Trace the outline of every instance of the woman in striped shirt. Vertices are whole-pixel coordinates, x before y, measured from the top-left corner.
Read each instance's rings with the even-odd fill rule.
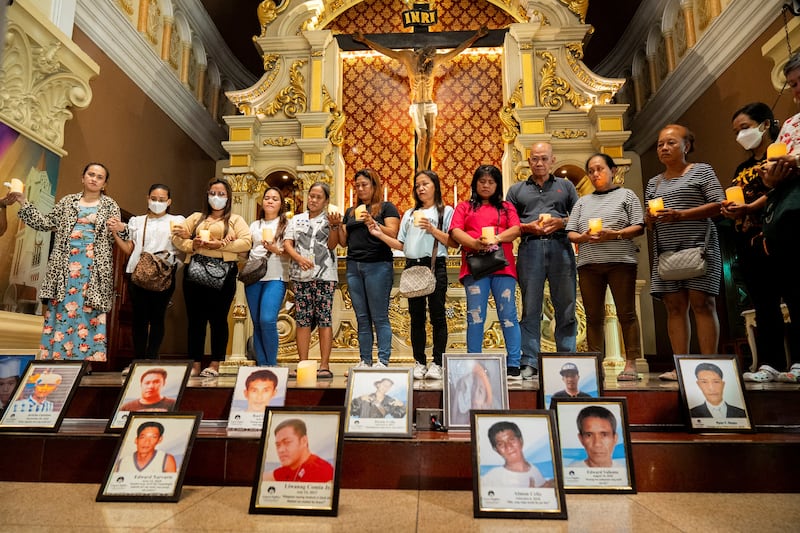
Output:
[[[586,166],[587,174],[595,189],[594,193],[581,196],[573,208],[566,228],[570,241],[578,245],[577,263],[581,296],[586,313],[587,325],[587,340],[589,351],[603,352],[606,290],[609,286],[616,305],[626,351],[626,363],[624,369],[616,378],[621,381],[637,381],[635,361],[641,354],[638,319],[635,307],[635,287],[637,271],[637,256],[639,248],[632,240],[644,233],[643,213],[640,201],[633,191],[619,186],[613,182],[617,167],[611,157],[605,154],[595,154],[588,159]]]

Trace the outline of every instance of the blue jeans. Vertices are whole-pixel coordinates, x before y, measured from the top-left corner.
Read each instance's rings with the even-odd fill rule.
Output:
[[[368,364],[372,364],[373,326],[377,337],[378,351],[378,360],[387,365],[391,354],[392,331],[388,315],[389,302],[393,279],[393,263],[385,261],[371,263],[348,260],[346,270],[347,281],[353,309],[356,315],[357,323],[360,359]]]
[[[554,238],[552,239],[530,239],[520,244],[517,259],[517,273],[521,290],[523,306],[522,318],[519,325],[523,336],[521,364],[538,367],[538,359],[541,349],[541,322],[545,280],[549,282],[550,294],[554,309],[556,346],[558,352],[576,352],[577,321],[575,317],[576,303],[576,262],[572,246],[566,238]]]
[[[515,298],[516,281],[512,276],[504,275],[490,275],[478,280],[469,275],[462,279],[466,294],[467,318],[467,352],[472,353],[481,353],[484,336],[484,326],[489,295],[490,291],[494,297],[498,319],[502,329],[507,351],[507,368],[520,368],[521,347],[520,328],[518,320]]]
[[[257,363],[260,366],[276,366],[279,342],[279,336],[277,326],[277,318],[282,305],[286,290],[286,282],[278,280],[257,282],[245,287],[245,294],[254,328],[253,337]]]

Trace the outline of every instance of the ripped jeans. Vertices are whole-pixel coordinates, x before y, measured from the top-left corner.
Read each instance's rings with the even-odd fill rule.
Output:
[[[481,353],[484,336],[484,329],[489,293],[494,296],[498,318],[502,329],[507,351],[507,368],[519,368],[521,356],[521,336],[515,299],[516,281],[512,276],[504,275],[490,275],[479,280],[475,280],[470,274],[461,279],[466,291],[467,321],[467,352],[472,353]]]

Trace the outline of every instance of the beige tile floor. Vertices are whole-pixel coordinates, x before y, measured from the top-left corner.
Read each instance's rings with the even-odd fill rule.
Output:
[[[476,519],[472,518],[472,494],[464,491],[341,490],[338,517],[248,515],[250,489],[246,487],[185,487],[179,503],[95,503],[98,484],[27,483],[1,482],[0,487],[0,532],[30,532],[117,531],[122,532],[211,531],[348,532],[479,532],[484,533],[526,531],[622,532],[639,531],[650,533],[669,532],[781,532],[797,530],[799,494],[644,493],[636,495],[566,495],[569,519],[564,521],[540,520]]]

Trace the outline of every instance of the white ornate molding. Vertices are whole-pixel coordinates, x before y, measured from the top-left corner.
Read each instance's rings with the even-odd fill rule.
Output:
[[[167,65],[155,52],[110,0],[79,0],[75,18],[77,26],[116,64],[124,71],[129,78],[191,138],[211,157],[217,160],[225,158],[227,154],[220,144],[225,137],[225,131],[202,106],[188,88],[184,86]]]
[[[62,156],[66,154],[63,148],[65,123],[73,116],[70,107],[85,108],[92,100],[92,90],[88,82],[99,74],[99,66],[52,23],[28,0],[18,0],[7,10],[8,22],[0,76],[0,119],[43,146]]]
[[[667,75],[656,93],[646,103],[642,110],[633,119],[628,128],[633,133],[625,148],[641,154],[654,144],[659,130],[663,125],[676,120],[708,89],[727,68],[736,61],[763,32],[779,15],[783,0],[763,0],[759,2],[739,1],[725,9],[709,26],[693,49],[689,50],[673,72]]]

